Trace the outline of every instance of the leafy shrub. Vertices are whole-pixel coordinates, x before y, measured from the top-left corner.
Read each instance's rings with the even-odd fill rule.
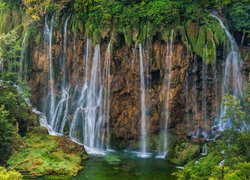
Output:
[[[3,180],[21,180],[23,176],[18,172],[17,172],[13,170],[7,171],[5,168],[1,167],[0,168],[0,179]]]

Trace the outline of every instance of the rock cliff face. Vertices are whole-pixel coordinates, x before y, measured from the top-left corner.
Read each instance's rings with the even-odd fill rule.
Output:
[[[173,41],[172,52],[168,53],[168,45],[160,41],[154,40],[143,45],[143,57],[145,69],[146,97],[146,118],[148,135],[158,134],[163,129],[163,125],[166,120],[166,107],[169,107],[169,113],[168,128],[173,129],[172,132],[178,135],[187,136],[194,135],[199,136],[202,130],[209,131],[218,109],[221,102],[221,82],[223,70],[223,56],[222,51],[218,51],[216,64],[212,65],[205,65],[200,57],[197,57],[186,49],[184,44],[177,40]],[[140,78],[139,51],[138,44],[128,48],[122,36],[118,36],[112,46],[110,70],[111,93],[110,98],[110,126],[111,138],[115,143],[128,142],[140,139],[141,114],[140,99]],[[67,32],[66,65],[66,80],[70,88],[70,92],[79,91],[78,87],[82,87],[84,80],[84,67],[86,47],[86,39],[83,34]],[[37,106],[42,107],[42,103],[47,94],[48,84],[49,58],[44,45],[40,43],[29,50],[32,55],[32,64],[30,68],[29,84],[32,90],[32,102]],[[60,79],[62,75],[62,71],[60,57],[62,56],[63,42],[63,38],[60,32],[55,30],[52,49],[55,79],[56,92],[56,96],[60,96]],[[104,67],[105,52],[108,45],[108,39],[102,39],[100,43],[101,47],[101,67]],[[166,99],[168,78],[167,77],[170,72],[171,79],[168,102]],[[90,43],[91,49],[91,62],[94,52],[94,45]],[[72,119],[72,114],[69,114],[67,118],[69,123]],[[171,61],[172,65],[169,69],[168,61]]]

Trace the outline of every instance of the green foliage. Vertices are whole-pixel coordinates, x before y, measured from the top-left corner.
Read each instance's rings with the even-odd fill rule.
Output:
[[[168,160],[173,163],[179,165],[183,165],[195,158],[199,156],[200,152],[200,148],[199,145],[195,144],[193,144],[181,141],[176,143],[175,144],[173,148],[172,147],[167,157],[167,161]]]
[[[14,128],[10,121],[8,120],[9,112],[7,111],[6,110],[2,104],[0,107],[0,143],[0,155],[1,153],[0,159],[0,163],[2,163],[6,161],[6,160],[12,152],[12,149],[13,137],[15,133]],[[1,172],[1,168],[0,170]]]
[[[47,133],[47,129],[40,127],[34,129],[25,138],[24,146],[9,159],[8,163],[10,167],[23,173],[26,175],[34,177],[39,176],[50,174],[68,176],[75,176],[82,168],[81,164],[83,156],[83,151],[82,147],[72,142],[68,139],[64,137],[60,137],[50,136]]]
[[[100,38],[100,32],[111,31],[118,28],[118,32],[123,33],[126,42],[129,46],[133,40],[135,41],[143,42],[147,39],[152,39],[152,37],[158,33],[162,33],[162,37],[166,37],[164,32],[174,29],[180,25],[185,25],[187,21],[197,23],[197,28],[199,32],[199,26],[207,26],[210,24],[211,18],[209,18],[208,11],[204,11],[201,5],[193,2],[188,3],[184,0],[178,2],[170,0],[140,1],[129,1],[123,2],[115,0],[97,0],[89,1],[75,0],[72,11],[74,24],[78,21],[85,25],[86,33],[89,38],[93,38],[95,42]],[[191,44],[196,43],[197,37],[192,38],[193,34],[190,34],[190,40]],[[202,55],[202,51],[197,49],[198,54]],[[198,42],[201,43],[202,33]],[[82,25],[78,28],[83,31]],[[193,32],[186,31],[188,35]]]
[[[4,82],[0,82],[0,105],[4,105],[5,109],[9,112],[8,119],[13,125],[17,125],[18,124],[19,129],[18,129],[20,134],[23,135],[28,131],[29,127],[36,126],[38,121],[38,119],[37,115],[33,114],[32,111],[31,107],[28,107],[22,96],[19,95],[15,87],[9,83],[7,83],[3,81]]]
[[[180,14],[181,18],[184,23],[188,21],[192,21],[198,23],[200,25],[202,25],[207,24],[208,20],[208,11],[204,7],[199,4],[202,1],[197,2],[190,0],[180,0],[179,2],[181,10],[181,12]]]
[[[250,137],[250,131],[241,133],[230,130],[228,130],[223,133],[223,135],[218,141],[214,142],[210,142],[208,148],[209,148],[209,152],[207,156],[201,158],[196,161],[192,161],[188,163],[184,166],[184,169],[179,171],[173,174],[179,179],[211,179],[211,180],[220,178],[223,179],[249,179],[249,169],[250,165],[249,161]]]
[[[250,163],[248,162],[244,162],[242,163],[236,163],[234,168],[233,169],[227,166],[221,167],[223,166],[216,166],[209,180],[217,180],[218,178],[219,177],[224,178],[226,180],[236,180],[249,179],[250,177]]]
[[[239,127],[241,123],[241,121],[244,117],[246,112],[242,111],[241,103],[240,105],[240,100],[236,97],[232,95],[228,94],[226,94],[223,98],[223,103],[226,108],[225,113],[223,117],[224,120],[230,119],[233,123],[235,127]]]
[[[23,177],[20,173],[13,170],[7,171],[4,167],[0,167],[0,179],[3,180],[19,180],[23,179]]]
[[[61,11],[65,8],[66,4],[70,2],[70,0],[59,0],[55,1],[53,0],[22,0],[22,1],[26,8],[26,13],[30,15],[33,21],[40,21],[43,17],[45,14],[57,12]]]
[[[150,1],[142,10],[143,15],[142,15],[145,20],[150,22],[157,26],[160,25],[168,24],[178,20],[179,16],[178,17],[179,12],[179,8],[178,6],[179,4],[173,1],[163,0],[156,0],[154,1]]]
[[[250,5],[249,0],[244,0],[240,1],[234,0],[229,1],[224,8],[224,12],[225,11],[235,30],[248,33],[249,36],[250,34]]]
[[[16,70],[20,66],[17,60],[18,56],[19,58],[19,53],[21,49],[19,43],[17,43],[18,36],[16,31],[12,31],[6,34],[1,34],[0,37],[0,66],[4,66],[3,67],[2,71],[5,70],[12,72]]]
[[[0,80],[0,125],[1,123],[0,130],[0,152],[1,156],[0,159],[0,163],[4,163],[11,154],[16,147],[19,142],[19,136],[17,132],[23,135],[27,132],[30,127],[37,125],[38,119],[37,115],[33,114],[31,108],[27,106],[22,96],[20,96],[14,86],[10,83]],[[2,80],[3,78],[0,76]]]

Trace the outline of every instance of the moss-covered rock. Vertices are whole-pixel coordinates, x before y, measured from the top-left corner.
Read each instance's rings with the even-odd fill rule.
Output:
[[[86,158],[86,154],[84,152],[83,147],[71,141],[65,137],[60,137],[50,136],[47,134],[47,130],[41,127],[39,127],[32,130],[25,138],[24,146],[10,158],[8,162],[9,167],[14,169],[28,176],[32,176],[33,177],[52,174],[54,175],[75,176],[83,168],[81,164],[82,160]]]
[[[189,142],[182,141],[180,142],[176,142],[170,149],[169,153],[166,159],[172,163],[179,165],[183,165],[185,164],[191,160],[199,156],[200,152],[200,146],[196,144],[189,143]]]

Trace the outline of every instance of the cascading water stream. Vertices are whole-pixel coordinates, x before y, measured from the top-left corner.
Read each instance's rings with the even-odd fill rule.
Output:
[[[145,101],[146,97],[145,92],[145,85],[144,68],[144,58],[143,53],[144,53],[143,49],[142,44],[139,44],[139,48],[140,66],[140,81],[141,99],[141,147],[140,156],[143,157],[147,157],[147,146],[146,142],[147,134],[146,117],[146,106]]]
[[[189,113],[189,101],[188,103],[189,95],[189,73],[187,70],[185,77],[185,118],[187,122],[188,122],[190,118]]]
[[[104,144],[105,139],[105,135],[109,136],[109,126],[110,86],[110,46],[109,44],[106,53],[104,65],[104,71],[102,72],[101,68],[100,45],[96,45],[94,52],[93,60],[90,64],[89,59],[89,41],[87,40],[86,50],[85,65],[84,69],[85,71],[85,81],[81,90],[80,97],[77,101],[75,110],[73,118],[70,129],[70,138],[76,142],[84,145],[87,152],[91,154],[105,154],[105,148],[109,148],[109,143]],[[83,133],[80,136],[79,131]],[[106,130],[105,127],[105,122],[106,124]]]
[[[215,102],[215,103],[216,108],[219,102],[219,97],[217,92],[218,88],[218,84],[217,73],[217,60],[216,58],[212,67],[213,75],[213,80],[215,85],[214,86]],[[214,40],[214,35],[212,32],[212,39],[211,37],[213,45],[216,46]],[[215,109],[218,110],[218,108]]]
[[[109,124],[110,124],[109,120],[110,106],[110,83],[111,85],[110,76],[110,66],[111,48],[111,43],[109,43],[109,44],[106,51],[105,56],[104,74],[104,106],[103,111],[104,119],[106,123],[106,129],[107,145],[106,143],[107,149],[110,149],[110,128]]]
[[[205,60],[205,58],[203,58],[202,69],[202,115],[203,121],[207,121],[207,66]],[[206,52],[207,54],[207,44],[205,48]]]
[[[208,119],[207,114],[207,66],[205,57],[203,57],[202,68],[202,118],[203,120],[206,124],[207,127],[207,117]],[[202,134],[206,139],[207,137],[207,132],[206,127],[204,130],[203,128]],[[206,56],[207,56],[208,51],[207,46],[206,44],[205,48]]]
[[[92,64],[92,68],[89,83],[89,87],[87,93],[87,101],[85,109],[85,113],[84,134],[84,145],[91,149],[103,150],[104,133],[103,131],[104,123],[102,113],[103,113],[101,105],[103,96],[103,86],[101,78],[101,72],[100,51],[100,45],[95,46],[95,50]]]
[[[194,61],[194,68],[192,73],[193,73],[195,77],[194,77],[192,86],[193,88],[193,96],[192,101],[194,104],[194,106],[195,116],[199,115],[198,114],[198,107],[197,100],[198,96],[197,89],[197,76],[198,62],[197,62],[198,60],[196,55],[195,54]]]
[[[222,83],[222,94],[221,92],[222,97],[227,93],[231,93],[235,96],[239,98],[243,98],[243,76],[241,70],[242,65],[242,61],[240,53],[235,40],[228,30],[227,29],[220,18],[212,14],[210,15],[215,18],[220,24],[220,25],[225,32],[225,33],[227,37],[230,42],[231,47],[229,52],[227,55],[225,63],[225,68]],[[232,126],[230,119],[224,120],[223,118],[225,114],[226,108],[223,104],[222,102],[221,104],[220,111],[218,116],[215,121],[215,126],[219,131],[223,131],[227,128],[231,128]]]
[[[26,78],[26,70],[25,72],[26,68],[26,57],[25,59],[26,45],[27,33],[27,31],[24,35],[21,46],[22,46],[21,52],[20,55],[20,76],[24,81]]]
[[[84,143],[81,136],[80,138],[79,135],[80,134],[75,133],[80,130],[80,131],[85,127],[81,124],[81,120],[82,122],[84,118],[84,111],[83,107],[86,106],[86,99],[88,87],[89,66],[90,52],[90,50],[89,39],[87,39],[86,43],[85,62],[84,67],[83,69],[85,73],[84,76],[85,81],[83,83],[80,94],[80,98],[77,99],[75,110],[73,117],[73,118],[70,129],[70,133],[69,135],[72,140],[78,143],[82,144]],[[74,94],[76,94],[75,91]],[[79,128],[79,130],[76,129]]]
[[[167,54],[166,61],[168,69],[167,85],[166,100],[166,107],[165,112],[166,114],[164,128],[164,135],[163,152],[164,156],[166,156],[168,152],[168,148],[169,144],[168,139],[168,126],[170,115],[170,96],[171,78],[172,60],[173,42],[173,38],[174,32],[172,28],[171,33],[170,40],[168,42]]]
[[[163,149],[162,149],[157,157],[158,158],[165,158],[168,152],[168,148],[169,144],[168,139],[168,126],[170,115],[170,97],[171,79],[172,79],[171,74],[172,66],[173,42],[173,38],[174,32],[172,29],[171,32],[170,37],[167,43],[166,63],[166,65],[168,70],[167,71],[166,80],[163,82],[166,83],[166,93],[164,114],[165,116],[165,120],[163,124]]]
[[[54,79],[53,59],[52,52],[52,42],[53,34],[54,20],[54,16],[52,16],[50,23],[50,28],[48,25],[48,18],[46,15],[45,19],[44,36],[45,54],[48,55],[49,63],[49,90],[48,97],[46,98],[48,102],[45,102],[45,106],[49,105],[47,106],[49,107],[45,107],[45,111],[47,115],[48,123],[51,125],[53,123],[53,119],[55,110],[55,103],[56,99],[55,98]]]
[[[54,131],[58,133],[63,134],[64,127],[66,122],[66,118],[68,113],[69,93],[69,87],[66,86],[66,68],[67,50],[67,27],[70,16],[68,16],[65,22],[64,27],[63,47],[63,53],[61,58],[62,62],[61,61],[62,66],[61,70],[62,70],[61,89],[61,98],[58,103],[54,112],[54,114],[51,125],[53,127]]]

